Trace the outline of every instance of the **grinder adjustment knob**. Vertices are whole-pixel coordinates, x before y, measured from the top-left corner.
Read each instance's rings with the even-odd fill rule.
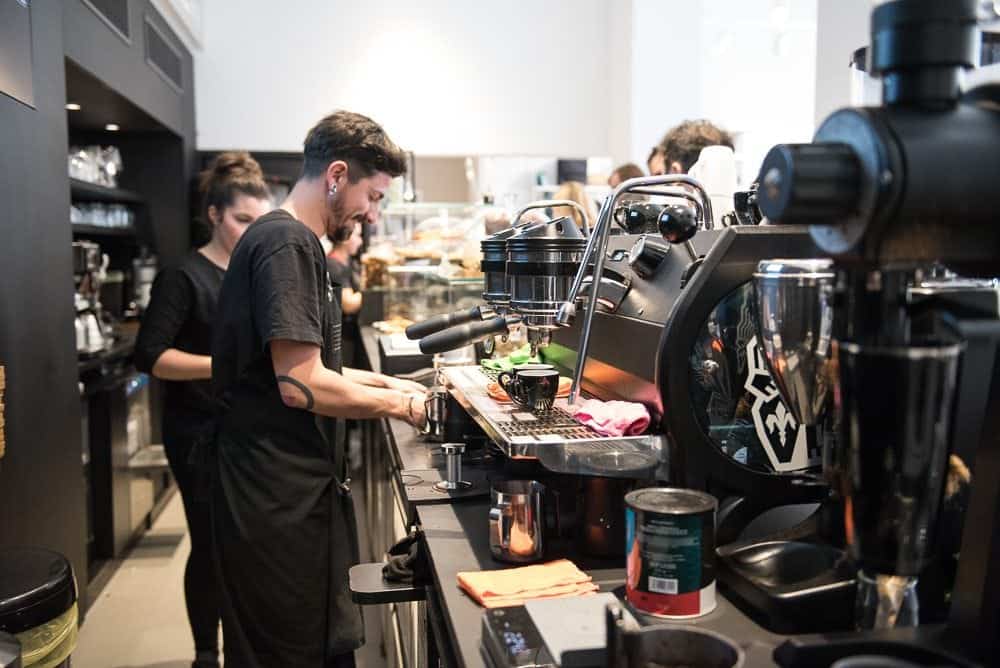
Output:
[[[691,239],[698,229],[698,220],[693,208],[678,204],[672,204],[664,207],[659,216],[658,223],[658,228],[664,239],[673,244],[683,243]]]
[[[861,168],[857,157],[852,148],[845,144],[833,143],[812,144],[784,144],[773,147],[764,159],[759,176],[758,205],[761,211],[770,221],[791,224],[840,224],[856,210],[861,191]]]
[[[671,247],[660,242],[655,241],[644,235],[638,239],[629,252],[628,261],[630,266],[636,274],[642,278],[647,279],[655,274],[663,260],[669,252]]]

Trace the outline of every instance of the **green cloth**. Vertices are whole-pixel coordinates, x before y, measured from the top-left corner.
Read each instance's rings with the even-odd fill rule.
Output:
[[[530,345],[525,345],[506,356],[492,359],[481,359],[481,365],[486,368],[497,371],[511,371],[516,365],[528,363],[537,363],[541,361],[539,357],[530,355]]]

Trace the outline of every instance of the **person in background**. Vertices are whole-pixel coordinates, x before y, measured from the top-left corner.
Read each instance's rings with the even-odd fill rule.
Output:
[[[344,447],[343,420],[390,417],[420,427],[424,422],[425,389],[417,383],[341,366],[341,312],[320,240],[324,234],[336,238],[359,222],[373,224],[392,178],[406,172],[406,156],[373,119],[341,110],[320,120],[305,136],[302,174],[280,208],[263,216],[247,231],[233,255],[219,297],[219,321],[213,337],[213,388],[222,406],[211,451],[213,550],[220,571],[226,663],[240,668],[321,667],[353,667],[353,651],[365,641],[360,614],[349,593],[348,570],[358,559],[357,533]]]
[[[328,254],[328,268],[332,283],[340,287],[343,330],[342,350],[344,363],[354,368],[359,368],[358,352],[362,341],[358,321],[358,314],[361,310],[363,297],[361,291],[359,274],[357,270],[356,256],[363,244],[363,232],[361,223],[357,222],[343,234],[349,234],[345,240],[334,239],[332,248]]]
[[[668,131],[654,151],[659,150],[662,155],[662,168],[657,167],[661,171],[654,171],[651,164],[650,174],[687,174],[698,159],[701,152],[705,147],[720,145],[734,149],[732,137],[728,133],[707,120],[687,120]]]
[[[654,176],[659,176],[665,174],[666,170],[662,146],[658,144],[652,148],[647,158],[647,166],[649,175]]]
[[[553,197],[553,199],[571,200],[580,204],[587,213],[588,222],[591,227],[595,224],[597,215],[593,201],[587,193],[584,184],[576,181],[568,181],[563,183]],[[580,214],[575,208],[565,207],[552,207],[552,217],[571,216],[579,228],[583,226],[583,221]]]
[[[216,319],[218,295],[232,251],[249,225],[269,210],[269,195],[260,166],[247,152],[221,152],[200,176],[201,214],[212,230],[209,242],[187,256],[179,265],[162,270],[155,280],[135,346],[135,367],[164,381],[165,391],[162,433],[168,463],[179,488],[189,530],[191,547],[184,574],[184,591],[189,621],[194,638],[196,668],[218,667],[219,592],[212,559],[208,492],[188,461],[193,444],[212,422],[214,403],[211,391],[211,337]]]
[[[608,179],[608,187],[615,188],[623,182],[629,179],[645,176],[643,172],[639,166],[632,163],[626,163],[616,168],[610,175]]]

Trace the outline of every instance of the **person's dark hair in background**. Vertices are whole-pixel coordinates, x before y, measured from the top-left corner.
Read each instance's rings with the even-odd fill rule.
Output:
[[[705,119],[687,120],[668,131],[661,141],[658,147],[663,153],[664,173],[671,174],[686,174],[698,159],[702,149],[708,146],[722,145],[734,148],[732,137],[725,131]]]
[[[608,183],[609,187],[615,188],[621,183],[629,179],[636,178],[644,176],[644,173],[640,167],[633,163],[626,163],[614,169],[608,179]]]
[[[270,195],[269,189],[264,181],[262,169],[248,151],[227,151],[217,155],[210,164],[199,176],[199,191],[201,195],[200,213],[205,221],[212,222],[214,215],[213,211],[222,211],[232,204],[237,195],[248,195],[260,199],[268,199]]]
[[[196,651],[195,667],[218,667],[218,632],[220,621],[219,587],[212,559],[208,492],[188,460],[195,441],[210,428],[216,405],[211,388],[211,341],[221,283],[233,249],[249,225],[271,207],[260,165],[246,152],[227,152],[219,154],[200,175],[202,215],[211,228],[211,239],[176,266],[165,269],[156,277],[137,339],[134,356],[137,369],[163,380],[165,392],[162,431],[166,457],[181,494],[190,536],[191,548],[184,574],[184,593]]]
[[[199,247],[210,242],[218,227],[218,214],[232,205],[237,196],[243,195],[262,200],[270,200],[270,193],[260,166],[247,151],[226,151],[216,155],[209,164],[198,176],[198,202],[199,206],[195,230],[199,239],[195,242]]]
[[[664,155],[662,146],[658,144],[652,147],[646,161],[648,170],[651,176],[655,176],[664,174],[666,168],[664,160]]]

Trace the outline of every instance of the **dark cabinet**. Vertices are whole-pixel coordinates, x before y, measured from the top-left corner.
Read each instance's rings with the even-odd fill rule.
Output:
[[[87,525],[88,484],[93,487],[103,473],[80,466],[84,442],[75,340],[69,184],[66,153],[71,141],[121,145],[125,166],[119,185],[142,200],[143,240],[166,262],[173,262],[189,249],[189,180],[196,163],[192,57],[148,0],[31,0],[29,26],[24,26],[22,2],[0,0],[0,157],[0,159],[0,364],[6,367],[5,425],[6,455],[0,462],[0,546],[31,545],[59,551],[71,560],[86,608],[87,550],[116,553],[127,530],[134,529],[148,504],[148,484],[132,475],[129,511],[119,511],[108,519],[95,505],[92,526]],[[128,401],[124,397],[107,408],[116,435],[128,427]],[[67,111],[67,90],[83,81],[91,96],[80,112]],[[120,114],[121,133],[104,133],[103,116]],[[125,500],[124,484],[112,481],[104,501]],[[122,454],[116,450],[108,466],[120,471]],[[105,244],[125,246],[130,240],[123,236]],[[108,520],[115,524],[110,532],[99,530]],[[112,453],[97,453],[91,441],[90,453],[99,458]],[[85,429],[89,436],[99,425],[91,423]]]

